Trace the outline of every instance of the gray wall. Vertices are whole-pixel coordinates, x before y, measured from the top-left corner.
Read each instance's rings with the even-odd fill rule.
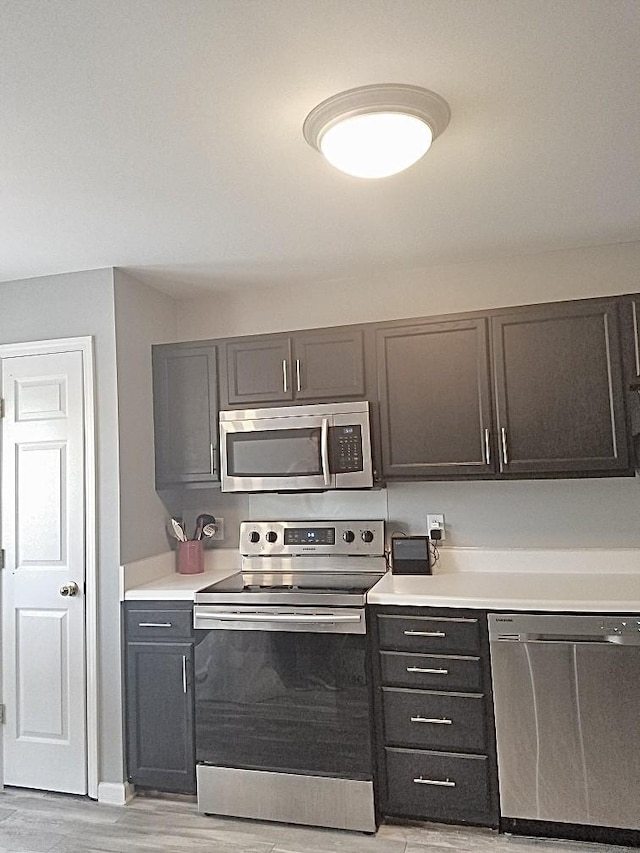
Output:
[[[114,270],[119,442],[120,498],[120,561],[126,563],[167,551],[167,539],[164,531],[167,512],[154,489],[154,458],[151,347],[153,343],[168,342],[176,339],[176,305],[173,299],[141,283],[123,271]]]
[[[97,436],[98,546],[99,668],[100,782],[119,782],[123,781],[123,750],[122,745],[120,627],[118,592],[119,560],[119,506],[115,332],[113,279],[111,270],[96,270],[0,284],[0,344],[93,335],[95,352]]]
[[[381,490],[310,495],[225,495],[213,492],[190,492],[174,510],[178,514],[182,511],[191,522],[198,512],[206,511],[225,519],[225,547],[237,547],[239,522],[244,519],[309,518],[381,518],[411,534],[425,534],[427,513],[444,513],[447,539],[442,547],[516,548],[640,548],[640,477],[573,480],[545,480],[508,482],[394,483]]]
[[[640,242],[406,271],[384,271],[367,281],[325,282],[307,290],[288,288],[261,290],[252,293],[227,291],[210,298],[178,303],[178,335],[183,340],[380,320],[639,291]],[[243,498],[210,493],[189,494],[183,503],[189,516],[204,508],[229,518],[226,546],[235,545],[239,519],[266,517],[311,517],[329,513],[342,518],[370,513],[404,525],[413,533],[425,532],[426,512],[445,512],[450,545],[485,547],[640,547],[640,481],[636,478],[543,481],[393,484],[375,497],[361,493],[310,498],[253,496]]]
[[[558,300],[566,300],[639,291],[640,242],[628,243],[407,270],[401,269],[401,261],[365,278],[334,281],[319,281],[315,286],[223,290],[211,296],[182,301],[178,305],[178,334],[180,340],[199,339],[318,327],[348,323],[372,322],[390,319],[433,315]]]

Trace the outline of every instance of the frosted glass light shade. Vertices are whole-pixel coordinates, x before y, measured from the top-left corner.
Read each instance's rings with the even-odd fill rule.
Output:
[[[380,178],[390,176],[406,169],[422,157],[430,147],[433,136],[430,127],[417,117],[393,112],[384,112],[359,115],[348,118],[335,124],[324,133],[320,140],[320,150],[329,163],[342,171],[354,176],[364,178]]]
[[[381,178],[400,172],[412,165],[424,155],[433,141],[446,127],[450,119],[450,111],[447,103],[439,95],[420,87],[398,84],[382,84],[352,89],[330,97],[311,111],[304,122],[303,134],[309,144],[321,152],[332,165],[349,174],[364,178]]]

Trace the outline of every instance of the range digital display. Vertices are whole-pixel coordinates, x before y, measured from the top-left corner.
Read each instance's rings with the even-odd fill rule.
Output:
[[[284,532],[284,545],[335,545],[335,528],[331,527],[301,527],[299,528],[286,528]]]

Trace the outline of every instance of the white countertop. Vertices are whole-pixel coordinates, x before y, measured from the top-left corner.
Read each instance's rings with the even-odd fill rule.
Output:
[[[368,604],[513,610],[574,611],[579,612],[640,612],[640,573],[601,574],[508,572],[452,572],[421,576],[392,575],[389,571],[370,591],[367,597]]]
[[[640,574],[553,574],[469,572],[442,573],[429,576],[398,576],[389,572],[371,589],[367,597],[368,604],[485,609],[640,613]],[[220,568],[193,575],[181,575],[174,572],[127,591],[124,600],[193,600],[196,592],[234,573],[233,568]]]
[[[481,609],[640,613],[640,550],[601,551],[596,549],[557,551],[544,549],[528,551],[513,550],[441,549],[441,560],[433,575],[405,576],[388,573],[369,591],[368,604]],[[233,549],[210,549],[205,552],[205,573],[182,576],[175,571],[175,555],[171,552],[122,566],[122,600],[193,600],[196,592],[239,571],[242,563],[238,551]]]
[[[216,581],[221,580],[235,573],[234,569],[215,569],[196,574],[185,575],[174,572],[137,587],[127,590],[124,594],[124,600],[155,600],[159,601],[172,600],[193,600],[195,593],[205,588]]]
[[[205,551],[205,571],[197,574],[180,574],[175,571],[175,554],[171,552],[163,554],[121,567],[121,600],[193,600],[195,593],[215,582],[230,576],[240,570],[240,555],[236,549],[212,549]]]

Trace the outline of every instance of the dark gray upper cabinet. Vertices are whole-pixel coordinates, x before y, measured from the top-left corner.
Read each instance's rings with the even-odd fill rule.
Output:
[[[362,398],[365,392],[363,332],[358,329],[346,329],[319,333],[305,332],[297,334],[293,337],[294,359],[294,382],[296,399],[308,401],[327,399],[331,400],[345,398]]]
[[[377,332],[378,379],[379,385],[383,476],[433,478],[467,475],[490,474],[494,471],[494,454],[491,447],[491,414],[487,320],[482,317],[465,320],[421,323],[379,328]]]
[[[640,435],[640,295],[633,294],[619,298],[618,302],[620,318],[623,348],[624,381],[631,433],[637,442]]]
[[[259,339],[243,339],[226,343],[226,358],[228,398],[229,406],[249,406],[255,403],[273,402],[277,403],[290,401],[294,398],[291,373],[291,341],[289,337],[273,335]]]
[[[507,474],[590,473],[623,471],[629,469],[629,460],[620,351],[619,328],[616,299],[549,304],[500,314],[491,319],[500,472]]]
[[[358,328],[337,329],[303,332],[290,335],[272,335],[261,338],[247,338],[226,343],[227,398],[224,402],[230,408],[257,405],[279,404],[285,402],[311,402],[327,400],[354,399],[365,395],[363,331]]]
[[[155,428],[156,489],[177,484],[219,482],[220,478],[217,457],[217,435],[218,403],[216,347],[210,344],[177,344],[153,346],[154,419]]]

